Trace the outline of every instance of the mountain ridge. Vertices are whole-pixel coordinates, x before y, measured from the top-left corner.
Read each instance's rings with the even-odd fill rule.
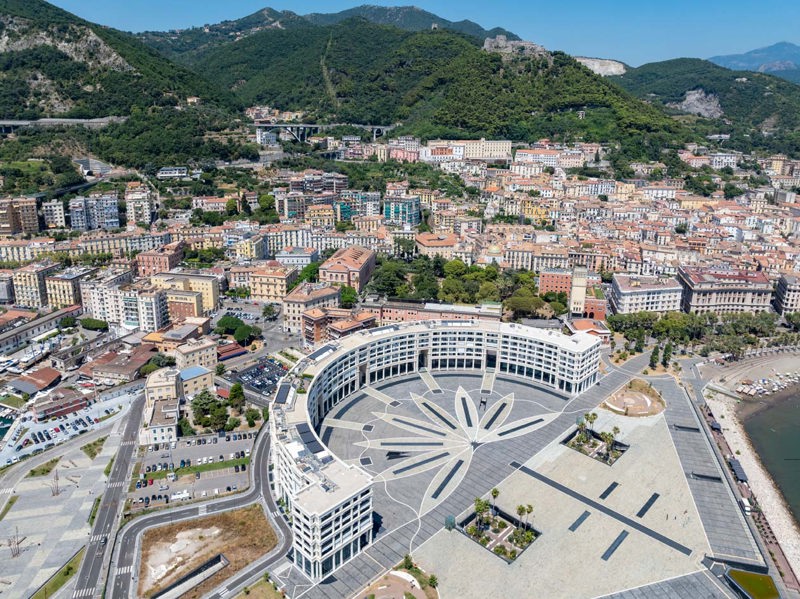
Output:
[[[795,83],[800,83],[800,46],[786,41],[738,54],[721,55],[710,57],[709,61],[720,66],[734,70],[746,70],[772,74]]]

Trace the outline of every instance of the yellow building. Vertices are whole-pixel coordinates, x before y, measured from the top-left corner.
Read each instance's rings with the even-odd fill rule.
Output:
[[[77,305],[82,303],[80,288],[80,281],[96,272],[98,268],[72,268],[59,273],[50,275],[45,278],[45,284],[48,304],[53,308],[58,309],[70,306]]]
[[[266,255],[267,247],[264,238],[260,235],[256,235],[242,240],[235,245],[236,258],[239,260],[262,260]]]
[[[202,308],[204,314],[208,314],[217,308],[219,304],[219,284],[218,280],[215,276],[209,275],[182,273],[160,273],[151,277],[151,284],[157,288],[167,290],[192,291],[199,292],[202,296]]]
[[[305,213],[305,223],[315,228],[320,228],[329,229],[335,227],[336,217],[336,212],[331,204],[321,204],[307,207]]]
[[[48,305],[47,296],[46,277],[57,270],[60,266],[57,264],[29,264],[29,265],[16,269],[13,274],[13,279],[14,291],[17,305],[30,308],[39,308]]]
[[[255,269],[250,274],[249,286],[251,299],[258,301],[269,302],[280,302],[287,293],[290,286],[297,278],[298,272],[296,268],[292,267],[281,266],[279,267],[268,267]]]

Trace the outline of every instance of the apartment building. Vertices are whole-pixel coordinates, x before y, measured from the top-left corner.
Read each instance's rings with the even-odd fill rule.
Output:
[[[34,198],[0,198],[0,236],[9,236],[19,234],[35,234],[39,232],[39,228],[36,199]]]
[[[166,290],[170,289],[188,291],[193,291],[201,293],[202,297],[202,302],[203,314],[207,315],[214,311],[219,305],[219,281],[216,276],[185,272],[164,272],[151,276],[151,282],[155,287]]]
[[[782,274],[778,280],[775,295],[775,309],[780,314],[800,312],[800,277],[794,275]]]
[[[81,304],[82,300],[80,288],[80,283],[83,279],[92,275],[99,270],[96,268],[74,267],[45,277],[46,292],[48,300],[48,304],[53,308],[57,309]]]
[[[144,251],[136,255],[136,259],[138,275],[142,277],[148,277],[160,273],[167,272],[178,266],[183,258],[183,251],[185,243],[181,241],[176,241],[155,249]]]
[[[91,317],[109,322],[120,322],[121,318],[118,310],[119,306],[116,300],[116,291],[119,286],[131,283],[133,279],[133,273],[131,269],[125,268],[109,268],[81,279],[79,283],[80,291],[85,313]]]
[[[195,291],[189,291],[177,289],[167,289],[166,296],[167,308],[171,322],[177,322],[189,318],[200,317],[204,315],[202,293]]]
[[[345,190],[340,193],[340,199],[333,203],[337,211],[337,218],[340,220],[350,220],[356,216],[375,216],[380,215],[381,196],[380,192],[374,192],[350,190]]]
[[[103,195],[94,195],[87,197],[78,197],[69,201],[70,221],[72,230],[86,231],[98,229],[112,229],[120,227],[118,200],[117,196]]]
[[[176,360],[176,368],[183,369],[193,366],[199,366],[213,371],[218,361],[217,350],[217,344],[213,339],[207,338],[192,339],[176,348],[173,352]]]
[[[304,282],[295,287],[291,292],[282,299],[282,303],[284,323],[284,329],[287,333],[298,334],[302,333],[302,313],[315,308],[330,308],[339,307],[341,288],[330,283],[314,283]]]
[[[414,227],[420,224],[421,220],[421,209],[419,196],[404,194],[401,195],[395,194],[390,195],[388,193],[384,199],[384,218],[387,223],[402,226],[407,226]]]
[[[371,295],[359,307],[364,310],[368,310],[376,316],[380,325],[388,324],[435,320],[476,320],[494,322],[500,322],[502,315],[502,307],[501,303],[487,302],[477,306],[469,305],[445,304],[417,301],[388,301]]]
[[[45,227],[49,229],[61,229],[66,228],[66,219],[63,201],[60,199],[56,199],[42,203],[42,211]]]
[[[375,268],[376,258],[376,252],[359,246],[351,246],[337,250],[327,261],[321,265],[319,272],[320,282],[326,282],[338,285],[347,285],[361,292],[369,281]]]
[[[373,328],[377,323],[377,316],[368,310],[318,307],[305,311],[301,316],[303,341],[307,347],[312,347],[318,343],[329,340],[336,340],[362,330]]]
[[[14,292],[17,305],[30,308],[40,308],[48,305],[47,289],[46,280],[47,276],[59,270],[59,264],[43,263],[33,263],[15,270],[13,276]]]
[[[318,205],[310,206],[306,209],[304,219],[306,224],[314,228],[331,229],[335,226],[336,220],[336,213],[332,204],[320,204]]]
[[[285,248],[279,252],[275,254],[275,260],[282,265],[301,269],[313,262],[319,261],[319,253],[317,249],[313,247],[294,247],[290,246]]]
[[[249,286],[251,299],[263,302],[280,302],[287,295],[289,287],[298,278],[298,271],[295,267],[275,266],[269,266],[265,267],[251,269]]]
[[[712,312],[719,313],[757,312],[769,310],[772,297],[772,284],[764,272],[729,269],[709,269],[690,267],[681,267],[678,271],[678,279],[683,287],[682,307],[685,312]]]
[[[235,251],[235,257],[237,261],[246,261],[261,260],[266,257],[268,248],[266,241],[262,235],[251,235],[237,242],[234,247]]]
[[[126,211],[127,221],[130,223],[141,223],[147,225],[152,223],[155,210],[155,201],[149,189],[144,184],[137,182],[131,182],[127,184],[125,194]]]
[[[663,314],[670,312],[680,311],[683,292],[683,287],[675,277],[666,277],[631,275],[615,273],[612,280],[612,285],[609,300],[612,311],[616,314],[630,314],[645,311]]]

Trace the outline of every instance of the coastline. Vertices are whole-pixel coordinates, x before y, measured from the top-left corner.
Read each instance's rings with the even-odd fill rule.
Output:
[[[780,489],[760,460],[744,428],[744,420],[751,416],[780,402],[789,400],[792,393],[797,392],[797,386],[793,387],[773,396],[765,401],[749,402],[745,400],[738,401],[730,397],[715,393],[711,396],[706,392],[706,402],[722,428],[726,441],[739,460],[748,476],[750,487],[757,498],[763,512],[770,524],[775,536],[796,576],[800,576],[800,525],[790,510]]]

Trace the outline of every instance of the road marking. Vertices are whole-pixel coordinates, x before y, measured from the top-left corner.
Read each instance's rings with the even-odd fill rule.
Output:
[[[220,590],[219,595],[220,597],[224,597],[230,593],[230,589],[226,588],[224,588]]]
[[[14,491],[13,488],[3,488],[1,489],[0,490],[0,495],[5,494],[13,494]]]
[[[90,542],[98,542],[106,535],[102,534],[94,534],[96,535],[92,535],[90,539]]]
[[[134,445],[134,441],[130,440],[126,441],[121,442],[120,446],[129,446]]]
[[[119,488],[125,485],[125,481],[118,481],[116,482],[111,483],[107,486],[110,488]]]
[[[198,509],[198,515],[202,515],[207,514],[207,505],[200,505]]]
[[[130,574],[132,571],[133,565],[123,567],[119,568],[116,569],[116,575],[126,574]]]
[[[73,598],[87,597],[92,595],[92,594],[94,590],[93,588],[83,588],[85,589],[76,590],[73,594]]]

